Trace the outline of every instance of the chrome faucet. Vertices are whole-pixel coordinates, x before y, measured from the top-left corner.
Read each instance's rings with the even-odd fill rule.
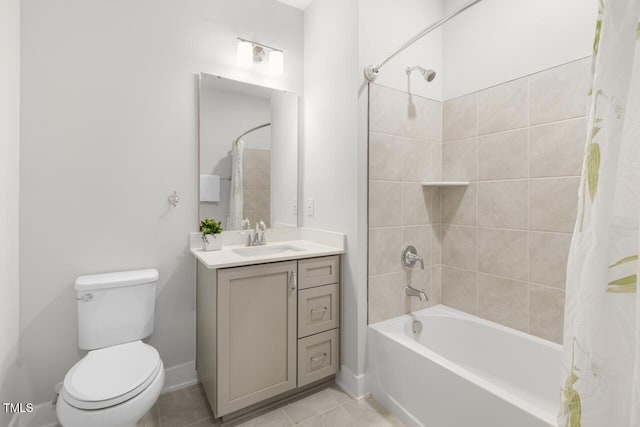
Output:
[[[253,246],[253,239],[251,231],[251,226],[250,221],[248,218],[244,218],[241,220],[241,224],[242,230],[248,231],[247,232],[247,238],[245,242],[245,246]]]
[[[426,293],[423,289],[416,289],[409,285],[408,284],[405,288],[405,292],[406,296],[414,296],[419,297],[420,301],[429,301],[429,299]]]
[[[409,267],[413,267],[418,260],[421,265],[421,269],[424,270],[424,260],[422,256],[418,255],[415,246],[410,245],[402,249],[401,257],[401,261],[404,266]]]
[[[253,238],[251,244],[248,246],[262,246],[267,244],[265,234],[266,226],[263,221],[257,221],[255,226],[255,230]]]

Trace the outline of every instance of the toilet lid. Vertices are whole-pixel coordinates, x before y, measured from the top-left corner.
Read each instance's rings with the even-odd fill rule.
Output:
[[[156,377],[161,367],[161,360],[156,349],[140,341],[133,342],[91,351],[81,360],[72,367],[65,377],[64,384],[63,398],[71,405],[83,409],[95,409],[109,407],[130,399],[138,394],[147,387]]]

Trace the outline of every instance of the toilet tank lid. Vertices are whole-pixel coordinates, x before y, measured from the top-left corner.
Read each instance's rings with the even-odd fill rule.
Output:
[[[76,279],[74,288],[78,291],[82,291],[104,289],[122,287],[154,282],[158,280],[159,274],[156,269],[142,269],[138,270],[116,272],[81,276]]]

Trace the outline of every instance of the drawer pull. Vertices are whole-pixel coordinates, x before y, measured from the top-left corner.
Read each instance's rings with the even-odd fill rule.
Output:
[[[295,290],[297,287],[297,272],[296,270],[292,270],[290,273],[291,290]]]
[[[324,315],[324,313],[329,309],[326,306],[322,308],[315,308],[310,310],[310,313],[312,317],[318,314],[322,314],[323,317]]]
[[[315,364],[316,362],[323,361],[327,357],[327,353],[325,352],[323,353],[319,353],[310,357],[310,360],[311,364]]]

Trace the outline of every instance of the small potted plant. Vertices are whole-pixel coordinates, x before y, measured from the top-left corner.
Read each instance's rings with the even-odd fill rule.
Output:
[[[222,238],[220,235],[222,231],[221,223],[213,219],[207,218],[201,220],[200,227],[200,231],[202,234],[203,246],[203,250],[207,251],[218,250],[222,250]]]

